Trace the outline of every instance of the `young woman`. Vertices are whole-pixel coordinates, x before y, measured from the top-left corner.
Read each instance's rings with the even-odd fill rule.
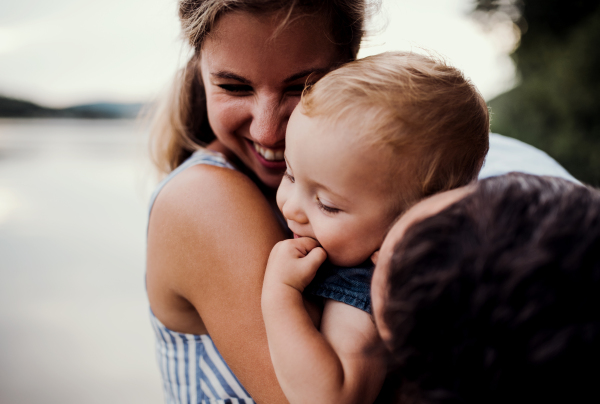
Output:
[[[158,165],[170,173],[154,195],[148,229],[147,288],[157,340],[158,354],[167,402],[233,402],[285,402],[270,360],[260,304],[261,289],[268,256],[274,244],[284,238],[286,230],[275,212],[275,190],[285,170],[283,155],[286,123],[307,81],[313,81],[337,66],[355,58],[362,35],[366,5],[364,0],[297,1],[273,0],[181,0],[179,12],[184,33],[195,51],[185,70],[178,76],[171,98],[158,118],[154,145]]]

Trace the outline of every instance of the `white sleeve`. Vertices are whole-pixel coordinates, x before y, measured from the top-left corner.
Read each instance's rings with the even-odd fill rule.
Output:
[[[576,179],[565,170],[559,163],[542,151],[521,141],[497,134],[490,133],[489,144],[489,151],[479,175],[479,179],[502,175],[514,171],[537,175],[560,177],[575,182],[580,183]]]

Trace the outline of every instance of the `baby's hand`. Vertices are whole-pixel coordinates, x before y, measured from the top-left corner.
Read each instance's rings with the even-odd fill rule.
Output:
[[[301,238],[285,240],[276,244],[272,250],[268,261],[264,283],[277,282],[285,284],[301,292],[309,284],[316,274],[317,270],[324,261],[327,255],[322,247],[320,247],[317,241],[308,237],[301,237]]]

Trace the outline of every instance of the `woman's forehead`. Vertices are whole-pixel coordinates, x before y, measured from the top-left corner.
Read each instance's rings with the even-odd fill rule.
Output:
[[[236,64],[251,67],[256,64],[263,68],[276,68],[288,64],[295,64],[299,70],[316,65],[330,66],[336,61],[337,53],[336,47],[329,38],[325,23],[318,18],[298,17],[282,26],[282,18],[267,14],[253,14],[246,12],[235,11],[224,14],[217,22],[202,46],[201,54],[203,58],[208,57],[214,62],[227,65]]]

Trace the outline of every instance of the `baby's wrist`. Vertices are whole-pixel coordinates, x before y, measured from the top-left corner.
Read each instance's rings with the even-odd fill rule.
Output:
[[[301,294],[304,288],[298,287],[295,284],[283,279],[265,279],[263,286],[263,295],[282,295],[297,294]]]
[[[295,302],[302,302],[302,293],[293,287],[284,283],[278,282],[271,284],[266,284],[263,286],[263,290],[261,298],[261,302],[263,313],[266,317],[270,313],[280,312],[282,310],[289,315],[288,309],[289,305]]]
[[[283,273],[271,272],[270,274],[268,271],[263,282],[263,290],[274,290],[281,289],[283,292],[287,289],[291,289],[296,292],[301,294],[307,285],[303,280],[292,277],[285,276],[289,274]]]

